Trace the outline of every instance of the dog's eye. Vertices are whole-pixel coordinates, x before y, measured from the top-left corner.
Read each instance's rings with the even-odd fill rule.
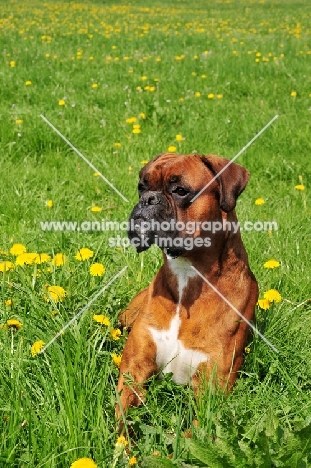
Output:
[[[145,184],[140,183],[138,185],[138,191],[141,192],[147,189],[146,188],[144,185]]]
[[[188,191],[182,187],[176,187],[175,191],[174,189],[173,192],[174,193],[175,193],[180,196],[184,196],[188,194]]]

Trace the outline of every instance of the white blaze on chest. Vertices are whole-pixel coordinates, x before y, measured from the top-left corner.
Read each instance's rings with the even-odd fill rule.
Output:
[[[173,379],[176,383],[183,384],[189,383],[190,379],[195,372],[200,363],[208,360],[208,356],[203,352],[191,349],[186,349],[182,341],[178,339],[181,320],[179,314],[182,297],[184,290],[188,283],[189,278],[196,276],[195,271],[191,268],[191,264],[187,259],[181,258],[168,260],[169,267],[178,280],[179,302],[176,312],[171,321],[168,329],[160,330],[150,327],[149,330],[157,347],[156,361],[159,368],[166,373],[173,373]]]

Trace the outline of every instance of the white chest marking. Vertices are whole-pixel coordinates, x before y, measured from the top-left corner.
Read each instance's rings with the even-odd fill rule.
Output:
[[[170,323],[169,329],[165,330],[160,330],[150,327],[149,330],[156,345],[157,349],[156,361],[159,368],[165,373],[173,373],[173,380],[179,384],[188,384],[191,378],[195,372],[199,364],[208,360],[208,355],[202,352],[191,349],[186,349],[183,344],[178,338],[181,320],[179,316],[180,308],[183,292],[188,283],[188,279],[196,276],[196,272],[191,267],[191,263],[186,259],[181,257],[174,259],[168,259],[169,266],[173,274],[176,275],[178,281],[179,301],[176,312]]]
[[[183,292],[186,287],[188,283],[189,278],[193,278],[197,275],[195,271],[191,267],[191,262],[185,258],[181,257],[177,257],[176,259],[168,259],[168,265],[173,274],[177,277],[178,284],[179,298],[179,305],[181,302]]]
[[[168,330],[159,330],[150,327],[150,331],[153,339],[157,347],[156,361],[159,368],[165,373],[173,373],[173,380],[179,384],[188,384],[192,376],[200,363],[208,360],[208,357],[205,353],[191,349],[186,349],[178,337],[180,322],[179,312],[177,311],[171,322]]]

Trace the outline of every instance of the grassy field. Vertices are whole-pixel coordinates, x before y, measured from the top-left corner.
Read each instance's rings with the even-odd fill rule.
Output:
[[[85,468],[121,466],[162,467],[311,467],[311,396],[310,203],[311,153],[310,134],[311,89],[311,8],[308,1],[231,0],[99,2],[28,2],[0,2],[0,62],[0,177],[0,272],[1,290],[0,325],[0,466],[16,468]],[[50,221],[125,221],[137,200],[138,171],[149,160],[163,151],[214,153],[231,159],[277,114],[278,118],[237,160],[251,172],[250,183],[236,205],[240,222],[277,221],[278,231],[242,231],[252,270],[258,279],[261,300],[267,290],[276,289],[282,297],[279,302],[262,303],[257,312],[257,327],[279,350],[278,355],[255,335],[249,343],[240,379],[229,398],[207,390],[198,402],[189,388],[174,384],[168,375],[164,380],[151,379],[146,405],[130,412],[139,436],[134,444],[129,440],[126,448],[117,437],[114,411],[119,360],[127,335],[118,331],[117,316],[137,292],[150,283],[163,258],[156,246],[139,255],[131,248],[109,247],[109,238],[125,232],[71,231],[43,230],[40,223]],[[40,355],[36,352],[53,338],[125,265],[128,269]],[[46,124],[41,113],[128,199],[127,203]],[[264,268],[265,261],[273,259],[280,263],[277,268]],[[90,248],[89,259],[78,255],[80,248]],[[183,436],[191,427],[193,439]],[[265,201],[261,205],[254,203],[259,197]]]

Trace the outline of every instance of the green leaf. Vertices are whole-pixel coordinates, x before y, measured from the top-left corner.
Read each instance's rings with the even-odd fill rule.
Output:
[[[228,460],[227,456],[220,454],[215,446],[209,444],[204,446],[200,442],[188,439],[187,446],[190,451],[191,455],[202,462],[207,464],[209,468],[234,468],[234,464]]]

